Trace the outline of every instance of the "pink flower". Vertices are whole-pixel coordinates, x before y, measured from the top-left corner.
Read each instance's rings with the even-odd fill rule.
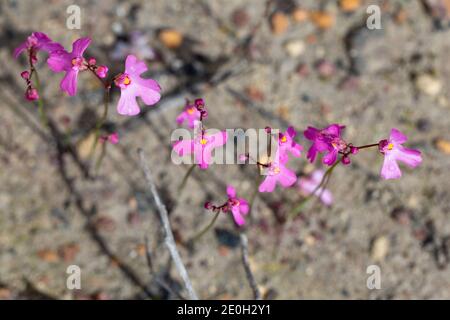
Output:
[[[184,121],[187,121],[188,127],[192,129],[195,125],[195,121],[196,121],[200,120],[200,116],[201,114],[194,105],[192,105],[188,103],[187,102],[182,113],[180,113],[176,119],[176,121],[179,125],[183,124]]]
[[[401,161],[411,168],[418,166],[422,161],[421,153],[419,150],[409,149],[402,146],[403,143],[407,141],[407,137],[394,127],[391,131],[390,136],[388,140],[381,140],[379,143],[379,150],[384,156],[384,162],[381,171],[381,175],[383,179],[395,179],[400,178],[402,174],[398,165],[397,161]]]
[[[347,148],[347,144],[341,137],[341,132],[345,127],[338,124],[333,124],[323,129],[319,129],[312,127],[308,127],[304,132],[304,136],[309,140],[313,141],[312,145],[308,151],[307,156],[311,163],[315,160],[317,153],[324,153],[323,163],[330,166],[334,164],[337,158],[339,151],[343,151]]]
[[[328,189],[324,189],[323,187],[318,188],[323,178],[324,174],[323,170],[315,170],[310,177],[304,178],[300,178],[298,184],[301,193],[307,196],[313,193],[318,197],[320,197],[320,199],[325,205],[330,206],[333,201],[333,197],[331,193]]]
[[[245,221],[243,215],[247,215],[249,211],[249,205],[247,201],[245,199],[241,198],[237,198],[235,189],[233,186],[229,185],[227,188],[228,202],[228,206],[231,210],[235,223],[239,226],[245,225]]]
[[[288,153],[290,153],[295,157],[300,157],[301,155],[302,146],[296,143],[294,139],[297,133],[293,127],[288,127],[286,133],[280,133],[279,135],[278,144],[280,160],[283,164],[284,163],[288,162]]]
[[[117,108],[118,114],[133,116],[140,113],[140,109],[136,100],[139,95],[146,105],[152,105],[156,103],[160,100],[161,95],[160,93],[161,89],[158,83],[152,79],[143,79],[140,75],[148,70],[147,66],[144,62],[139,60],[133,55],[128,55],[125,64],[125,71],[113,80],[117,86],[121,88],[121,94]]]
[[[297,178],[294,172],[285,167],[283,163],[280,160],[278,155],[274,155],[276,160],[272,161],[266,169],[267,170],[267,175],[263,182],[262,182],[258,188],[259,192],[273,192],[275,188],[277,183],[281,184],[285,188],[292,186],[296,182]]]
[[[60,50],[52,52],[47,62],[51,70],[55,72],[60,72],[65,71],[66,73],[60,84],[61,90],[67,92],[71,96],[75,96],[77,89],[77,79],[79,71],[87,70],[87,63],[83,57],[84,52],[92,40],[88,37],[85,38],[80,38],[73,43],[73,49],[71,53],[64,50]]]
[[[64,49],[60,44],[51,40],[46,34],[39,32],[33,32],[27,39],[27,40],[20,45],[15,49],[13,54],[16,59],[23,51],[28,50],[31,55],[32,62],[35,63],[37,62],[36,54],[39,50],[43,50],[51,53],[51,52]]]
[[[188,155],[193,153],[195,158],[195,163],[198,164],[201,169],[207,169],[210,163],[211,165],[212,152],[215,148],[223,146],[226,142],[228,137],[225,131],[216,133],[214,134],[210,134],[206,131],[193,139],[188,139],[179,141],[174,144],[173,149],[176,153],[180,156]]]

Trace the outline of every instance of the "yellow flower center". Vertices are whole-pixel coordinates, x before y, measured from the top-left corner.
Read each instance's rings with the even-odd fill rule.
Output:
[[[281,139],[281,142],[285,143],[287,141],[287,137],[285,136],[284,135]]]
[[[393,143],[389,143],[387,147],[388,150],[392,150],[394,146],[394,144]]]
[[[191,115],[192,114],[194,113],[194,108],[188,108],[187,111],[187,113]]]
[[[281,170],[280,169],[279,167],[275,167],[273,170],[274,175],[275,174],[279,174]]]
[[[131,83],[131,79],[127,76],[125,76],[123,80],[123,84],[128,85]]]
[[[203,145],[207,144],[207,140],[203,138],[203,139],[200,140],[200,143]]]

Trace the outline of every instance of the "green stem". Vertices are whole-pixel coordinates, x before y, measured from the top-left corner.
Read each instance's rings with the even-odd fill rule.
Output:
[[[96,162],[95,169],[95,173],[96,175],[100,167],[102,161],[106,154],[107,143],[106,141],[102,144],[102,148],[101,153],[97,161]]]
[[[90,154],[89,158],[91,158],[93,155],[98,144],[98,139],[99,141],[101,129],[108,116],[109,102],[109,95],[110,89],[109,87],[105,87],[103,103],[103,113],[101,118],[97,121],[95,129],[95,137],[93,145]],[[103,159],[103,157],[100,158]]]
[[[46,127],[48,123],[48,120],[45,111],[44,107],[43,100],[41,97],[41,89],[39,77],[37,71],[33,65],[32,70],[33,71],[35,78],[35,82],[36,90],[37,90],[39,94],[38,105],[38,111],[41,122],[44,127]]]
[[[205,234],[209,231],[216,221],[218,217],[221,212],[219,210],[215,215],[211,221],[207,226],[194,236],[188,242],[192,243],[196,241],[202,237]]]
[[[184,188],[186,184],[189,177],[193,171],[196,166],[196,164],[193,164],[188,170],[184,176],[182,181],[179,187],[178,188],[178,193],[180,194]]]

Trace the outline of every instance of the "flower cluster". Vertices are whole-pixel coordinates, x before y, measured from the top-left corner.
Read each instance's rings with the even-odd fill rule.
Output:
[[[244,216],[248,214],[249,210],[249,205],[247,201],[243,198],[237,198],[235,188],[229,184],[226,191],[227,191],[228,200],[223,204],[219,206],[216,206],[207,201],[204,206],[206,210],[211,210],[215,212],[222,212],[226,213],[231,211],[234,220],[237,225],[241,226],[245,224]]]
[[[317,196],[326,205],[332,205],[333,197],[330,190],[326,189],[326,183],[333,168],[338,164],[349,165],[351,161],[350,157],[358,154],[360,150],[369,148],[376,147],[384,157],[384,161],[381,171],[381,178],[386,179],[396,179],[401,177],[401,172],[397,160],[413,168],[419,165],[422,160],[420,151],[406,148],[402,144],[408,140],[398,129],[392,129],[389,139],[382,139],[377,143],[360,146],[356,146],[344,140],[342,136],[345,126],[338,124],[331,124],[322,129],[309,126],[303,133],[304,137],[312,143],[306,155],[307,159],[312,163],[316,160],[318,156],[322,154],[322,163],[331,168],[327,172],[316,170],[308,177],[301,177],[297,184],[299,192],[306,197]],[[269,151],[265,162],[255,161],[266,176],[257,189],[260,193],[273,192],[278,184],[285,189],[294,185],[298,179],[296,173],[287,167],[290,157],[301,158],[303,147],[295,141],[298,132],[292,127],[288,127],[286,131],[275,136],[277,148],[271,156]],[[202,121],[206,112],[205,105],[203,99],[197,99],[192,105],[188,100],[181,114],[175,120],[180,125],[186,123],[189,128],[193,128],[199,123],[201,128],[201,135],[193,140],[185,140],[177,141],[173,147],[174,151],[181,156],[185,154],[194,154],[199,163],[200,168],[204,169],[208,168],[212,149],[223,145],[226,141],[226,132],[220,132],[215,135],[207,135],[202,125]],[[219,207],[207,202],[204,208],[217,212],[225,212],[232,211],[236,223],[240,226],[245,223],[242,214],[248,214],[250,204],[243,199],[235,199],[235,188],[229,187],[227,191],[228,201]],[[249,160],[249,154],[244,154],[239,157],[241,161]],[[272,139],[272,129],[268,126],[265,131]]]
[[[274,159],[269,159],[269,163],[257,163],[266,170],[266,177],[258,188],[259,192],[273,192],[277,184],[277,183],[286,188],[291,186],[296,182],[297,178],[296,174],[285,166],[289,160],[289,155],[299,158],[301,155],[302,146],[296,143],[294,139],[297,133],[293,127],[289,127],[285,133],[280,133],[277,139],[277,149],[275,153]],[[266,127],[266,130],[270,135],[271,129]]]
[[[385,139],[381,140],[377,143],[357,147],[341,138],[342,132],[345,127],[338,124],[333,124],[323,129],[318,129],[313,127],[309,127],[305,130],[304,135],[307,139],[312,141],[313,143],[308,151],[307,158],[313,163],[318,152],[324,154],[322,161],[325,165],[331,166],[335,164],[340,154],[343,165],[351,164],[350,155],[356,155],[362,149],[374,147],[378,147],[381,154],[384,154],[384,162],[381,171],[381,177],[384,179],[395,179],[400,178],[402,174],[398,165],[397,161],[402,162],[412,168],[418,166],[422,161],[421,152],[417,150],[409,149],[401,145],[407,141],[407,137],[394,127],[391,131],[389,139]]]
[[[141,112],[136,99],[140,97],[146,105],[154,105],[161,99],[161,88],[155,80],[143,78],[140,75],[148,70],[146,64],[138,59],[133,55],[128,55],[125,62],[125,71],[113,77],[111,81],[106,80],[109,69],[106,65],[97,65],[96,59],[92,57],[87,60],[84,56],[86,51],[91,43],[91,39],[88,37],[80,38],[73,42],[71,52],[67,51],[62,45],[50,39],[46,34],[39,32],[33,32],[14,52],[14,57],[18,57],[21,53],[26,52],[31,70],[22,72],[22,78],[26,80],[27,85],[26,96],[27,100],[35,100],[39,99],[39,94],[36,88],[32,84],[31,78],[36,72],[35,65],[37,61],[37,52],[41,50],[46,51],[48,55],[47,63],[51,71],[58,73],[64,72],[64,76],[60,83],[61,90],[70,96],[74,96],[77,92],[78,76],[80,72],[87,71],[91,71],[101,82],[105,90],[109,91],[112,84],[116,85],[121,90],[121,94],[117,108],[118,113],[122,115],[134,116]]]
[[[212,155],[213,150],[226,144],[228,137],[226,131],[222,131],[216,132],[212,130],[208,130],[204,127],[203,122],[207,117],[208,115],[205,104],[203,99],[196,99],[193,105],[191,105],[187,102],[185,109],[177,118],[178,123],[182,122],[186,119],[192,122],[195,129],[194,139],[187,139],[175,142],[172,149],[180,156],[189,155],[193,154],[195,161],[201,169],[207,169],[211,163]],[[198,119],[194,118],[198,114]]]
[[[345,126],[338,124],[331,124],[322,129],[309,126],[303,133],[304,137],[312,143],[305,157],[312,163],[321,155],[323,164],[329,167],[328,171],[316,170],[308,177],[302,177],[298,180],[295,172],[287,166],[291,157],[301,158],[303,147],[296,142],[297,132],[293,127],[288,127],[286,131],[277,135],[272,134],[272,129],[267,126],[266,131],[270,139],[276,139],[276,150],[268,150],[266,162],[257,161],[259,168],[264,172],[265,178],[258,187],[258,192],[273,192],[278,184],[284,188],[292,187],[297,181],[297,188],[305,197],[318,196],[324,204],[331,205],[333,198],[331,192],[326,189],[326,184],[333,169],[337,164],[349,165],[352,157],[358,154],[361,149],[376,148],[384,158],[381,173],[382,179],[399,179],[402,175],[398,162],[401,162],[414,169],[423,161],[420,151],[403,147],[408,138],[396,128],[392,129],[389,137],[372,144],[357,146],[347,142],[342,136]],[[110,91],[113,85],[120,89],[117,111],[120,115],[133,116],[138,115],[141,110],[137,100],[138,96],[147,106],[155,105],[161,98],[161,87],[155,80],[141,77],[148,69],[146,63],[130,53],[126,58],[124,71],[112,77],[108,77],[109,68],[105,65],[97,64],[95,57],[85,58],[85,54],[92,40],[88,37],[80,38],[73,42],[70,52],[42,32],[33,32],[14,52],[14,58],[26,52],[29,69],[20,73],[26,84],[25,98],[30,101],[40,100],[39,91],[40,86],[36,68],[39,50],[48,53],[47,64],[52,72],[64,74],[59,88],[70,96],[76,96],[80,72],[88,71],[100,81],[105,91],[105,118],[107,113]],[[179,156],[192,155],[200,169],[206,169],[210,166],[214,149],[226,145],[228,137],[226,131],[215,131],[205,128],[204,123],[208,116],[204,99],[197,99],[192,103],[187,100],[182,112],[177,116],[176,121],[179,125],[185,125],[195,132],[193,139],[185,139],[174,143],[173,149]],[[237,198],[235,187],[227,186],[227,201],[218,207],[207,201],[204,208],[216,212],[231,212],[235,222],[239,227],[245,224],[244,216],[249,213],[251,204],[243,198]],[[102,135],[97,132],[98,142],[116,144],[120,141],[117,133]],[[240,159],[248,159],[248,155],[241,155]],[[103,122],[99,122],[96,127],[98,131]]]

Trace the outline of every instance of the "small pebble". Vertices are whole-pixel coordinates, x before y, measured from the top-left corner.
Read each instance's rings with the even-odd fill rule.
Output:
[[[427,95],[431,96],[435,96],[438,95],[442,88],[442,84],[439,79],[438,79],[434,76],[430,74],[422,74],[417,77],[417,78],[415,83],[418,90],[419,90]]]
[[[442,152],[446,154],[450,154],[450,141],[446,139],[442,138],[437,138],[434,144],[437,149]]]
[[[304,53],[305,49],[305,45],[303,41],[299,40],[291,40],[286,43],[284,47],[286,51],[290,57],[295,58],[299,56]]]
[[[383,261],[387,254],[389,249],[389,239],[385,236],[379,236],[374,240],[372,245],[371,256],[373,260],[379,262]]]

